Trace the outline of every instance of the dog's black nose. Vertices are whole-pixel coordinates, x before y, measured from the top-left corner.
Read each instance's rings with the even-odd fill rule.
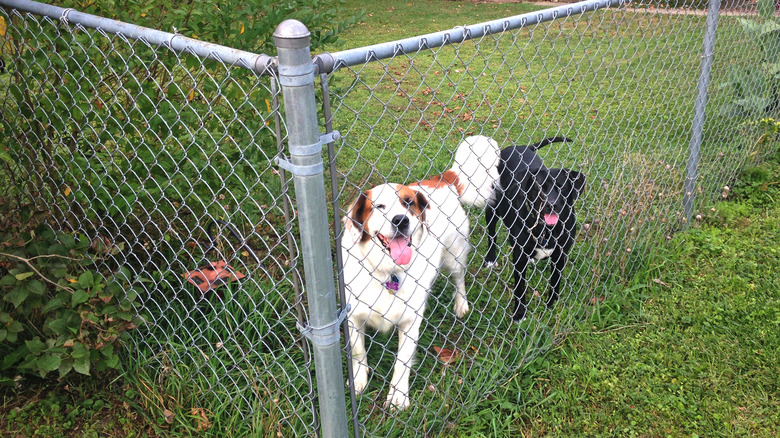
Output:
[[[391,223],[395,226],[397,230],[402,231],[406,230],[408,228],[409,224],[409,218],[405,215],[396,215],[391,219]]]

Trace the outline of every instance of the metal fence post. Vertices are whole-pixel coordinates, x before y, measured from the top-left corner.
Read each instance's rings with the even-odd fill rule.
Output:
[[[706,24],[706,29],[703,43],[702,56],[700,64],[700,74],[692,124],[692,134],[689,146],[689,156],[687,164],[687,174],[684,186],[684,196],[683,200],[684,214],[684,227],[688,226],[691,222],[696,185],[698,177],[698,168],[702,138],[702,133],[706,112],[706,107],[708,95],[708,88],[710,80],[719,11],[721,0],[710,0]]]
[[[318,400],[322,437],[345,437],[348,433],[341,346],[339,329],[345,313],[338,315],[335,287],[321,151],[324,143],[333,140],[321,137],[318,131],[317,110],[314,85],[315,74],[309,46],[310,32],[300,21],[286,20],[279,25],[274,34],[274,41],[277,48],[279,77],[284,101],[290,160],[277,159],[277,164],[292,173],[297,201],[303,264],[310,321],[306,327],[300,327],[304,334],[312,342],[318,393]]]

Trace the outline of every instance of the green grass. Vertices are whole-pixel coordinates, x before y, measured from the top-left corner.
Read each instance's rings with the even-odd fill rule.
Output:
[[[133,438],[140,437],[157,437],[159,431],[151,420],[148,413],[134,401],[134,391],[129,384],[121,383],[123,379],[117,376],[103,376],[99,378],[87,377],[79,379],[71,379],[69,384],[58,384],[51,382],[30,380],[24,381],[24,385],[14,390],[4,389],[2,396],[2,404],[0,408],[0,434],[9,437],[100,437],[104,436]]]
[[[771,395],[777,395],[777,373],[769,365],[776,362],[777,284],[763,283],[742,274],[749,266],[771,263],[763,255],[773,247],[750,240],[725,241],[723,234],[749,229],[756,237],[772,231],[753,226],[777,213],[775,204],[752,205],[746,200],[712,213],[705,209],[740,168],[756,159],[761,148],[737,120],[709,118],[705,130],[697,212],[704,216],[691,233],[681,234],[657,249],[678,227],[704,17],[599,12],[436,50],[337,71],[328,77],[335,112],[334,127],[342,133],[336,156],[343,207],[359,190],[383,181],[410,182],[449,168],[453,150],[464,135],[480,133],[493,136],[504,145],[529,142],[559,133],[573,138],[573,143],[548,147],[542,152],[548,167],[569,166],[587,173],[588,189],[577,205],[582,231],[575,246],[560,305],[549,311],[534,297],[527,322],[512,325],[507,314],[511,276],[508,266],[491,272],[480,267],[486,244],[482,212],[471,210],[473,252],[469,264],[468,288],[473,311],[462,324],[451,313],[453,285],[444,277],[434,286],[412,375],[412,409],[399,415],[383,411],[396,343],[396,334],[372,336],[369,342],[370,385],[358,399],[358,416],[368,436],[436,435],[514,436],[519,434],[644,436],[717,433],[717,426],[755,418],[748,409],[766,409],[765,424],[735,424],[733,433],[769,433],[779,422],[771,414]],[[225,299],[202,302],[168,272],[155,278],[145,305],[155,320],[129,354],[121,392],[138,418],[137,435],[280,436],[307,435],[316,425],[310,408],[317,385],[308,381],[312,367],[308,349],[299,347],[290,267],[281,265],[238,288],[226,289]],[[371,10],[363,23],[345,33],[332,52],[532,11],[535,5],[441,1],[369,3],[349,0],[343,11]],[[729,65],[751,60],[730,18],[721,20],[713,85],[723,78]],[[27,435],[23,422],[53,423],[49,435],[65,434],[67,422],[59,413],[48,417],[49,399],[62,400],[59,387],[46,396],[32,397],[25,415],[4,430]],[[745,190],[749,200],[775,193],[756,169]],[[530,286],[544,294],[547,275],[542,264],[531,272]],[[434,348],[457,349],[459,358],[445,367]],[[117,407],[116,388],[89,389]],[[715,90],[709,100],[714,106],[730,97]],[[269,243],[280,239],[276,230],[260,230]],[[87,408],[76,400],[64,415]],[[752,294],[715,293],[742,288]],[[502,260],[508,257],[508,242],[502,242]],[[729,261],[738,253],[747,267]],[[750,324],[728,325],[751,315]],[[2,413],[13,412],[17,405],[6,403]],[[732,269],[710,279],[719,267]],[[744,222],[748,214],[768,215]],[[740,395],[753,401],[733,402]]]
[[[739,436],[774,437],[780,433],[780,367],[780,281],[775,273],[780,267],[780,231],[776,219],[780,215],[779,162],[776,154],[767,165],[749,169],[734,189],[735,199],[716,204],[708,220],[656,249],[645,268],[621,290],[598,307],[596,312],[549,353],[536,360],[468,414],[456,431],[463,436]]]
[[[381,436],[409,433],[405,427],[417,424],[420,435],[448,429],[461,415],[452,405],[469,406],[505,382],[519,367],[559,342],[591,312],[590,301],[610,298],[637,274],[649,251],[681,227],[681,205],[705,17],[685,15],[624,14],[605,11],[473,41],[337,71],[328,77],[334,109],[333,125],[343,136],[335,155],[344,206],[361,190],[385,181],[412,182],[449,168],[456,145],[465,135],[482,134],[496,138],[502,146],[528,143],[544,137],[563,134],[575,141],[548,147],[541,152],[548,167],[570,166],[586,173],[589,187],[577,206],[581,225],[587,226],[574,249],[562,300],[554,311],[545,310],[539,298],[531,300],[531,318],[522,324],[511,324],[504,311],[510,299],[511,271],[505,262],[503,269],[491,272],[480,267],[486,245],[481,211],[471,211],[473,252],[469,262],[470,283],[469,296],[475,310],[461,325],[448,310],[452,286],[441,280],[431,299],[412,383],[413,406],[403,417],[379,415],[391,368],[395,337],[377,337],[367,359],[375,369],[367,393],[357,398],[359,416],[368,433]],[[332,50],[385,41],[390,23],[409,23],[404,29],[390,34],[391,39],[414,35],[525,12],[527,5],[478,5],[431,1],[424,7],[409,8],[405,2],[386,2],[359,27],[347,33],[342,41],[358,41]],[[754,137],[744,136],[738,120],[711,118],[703,137],[699,205],[705,205],[755,153]],[[720,82],[729,64],[745,62],[746,55],[739,50],[744,41],[726,18],[721,24],[718,64],[713,68],[713,84]],[[443,376],[433,347],[455,348],[463,353],[461,361]],[[547,275],[544,263],[531,270],[530,286],[544,295]],[[714,91],[709,98],[712,108],[731,97]],[[507,260],[509,243],[504,241],[502,260]],[[440,16],[439,10],[446,7],[452,15]],[[594,317],[603,317],[599,308]]]
[[[316,424],[311,411],[315,391],[308,377],[311,367],[310,351],[301,347],[301,338],[296,328],[295,301],[287,301],[295,294],[285,285],[276,285],[270,281],[257,281],[250,278],[241,283],[231,283],[204,297],[198,292],[181,293],[189,289],[168,278],[162,283],[179,292],[176,296],[161,300],[151,297],[147,304],[149,312],[157,314],[154,324],[147,328],[145,339],[137,340],[138,347],[126,373],[137,389],[139,401],[146,409],[156,413],[155,418],[163,428],[178,433],[199,433],[213,436],[262,434],[266,436],[311,434]]]

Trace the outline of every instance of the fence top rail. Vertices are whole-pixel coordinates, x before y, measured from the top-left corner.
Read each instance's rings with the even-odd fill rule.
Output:
[[[633,0],[586,0],[579,2],[514,16],[414,37],[332,53],[323,53],[315,56],[313,61],[320,73],[329,73],[341,68],[349,67],[400,55],[443,46],[526,27],[544,22],[611,7],[619,7],[629,3]],[[178,52],[187,52],[197,56],[247,68],[261,75],[270,73],[276,69],[276,58],[269,55],[252,53],[187,37],[178,33],[170,33],[80,12],[70,8],[63,8],[30,0],[0,0],[0,6],[34,14],[98,30],[155,45],[168,47]]]
[[[154,45],[168,47],[178,52],[190,53],[200,57],[219,61],[231,65],[235,65],[249,69],[259,74],[267,74],[273,67],[276,58],[263,54],[256,54],[190,38],[178,33],[170,33],[80,12],[70,8],[64,8],[28,0],[0,0],[0,6],[49,18],[56,20],[123,36],[130,39],[142,41]]]
[[[319,68],[320,73],[328,73],[341,68],[364,64],[368,62],[391,58],[400,55],[462,42],[468,40],[518,29],[556,19],[573,16],[600,9],[612,7],[619,7],[629,3],[633,0],[587,0],[579,2],[467,26],[459,26],[452,29],[394,41],[332,53],[325,53],[315,56],[315,62]]]

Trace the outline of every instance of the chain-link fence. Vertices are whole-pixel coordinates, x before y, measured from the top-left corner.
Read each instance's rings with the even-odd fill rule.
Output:
[[[554,345],[626,280],[651,248],[707,211],[701,209],[726,193],[735,174],[765,149],[761,118],[778,117],[778,19],[773,10],[758,14],[754,4],[712,2],[707,10],[684,5],[674,8],[654,2],[590,1],[410,39],[310,58],[306,28],[290,22],[277,31],[278,58],[248,53],[31,2],[1,0],[0,23],[2,136],[7,144],[3,185],[18,188],[63,229],[75,231],[105,252],[106,269],[129,268],[139,297],[137,312],[148,323],[137,328],[127,359],[156,369],[157,386],[180,388],[238,412],[256,430],[275,433],[337,436],[349,427],[356,436],[425,436],[453,432],[463,412],[515,375],[521,367]],[[512,321],[514,252],[535,226],[533,221],[517,235],[499,223],[497,266],[485,267],[489,236],[484,207],[466,206],[461,220],[456,194],[441,199],[433,192],[450,189],[444,172],[453,167],[455,151],[465,138],[477,135],[492,137],[502,149],[563,135],[570,140],[545,146],[537,152],[546,167],[579,171],[588,182],[573,207],[579,232],[568,226],[563,233],[573,238],[556,303],[546,307],[555,259],[529,263],[526,319]],[[407,197],[408,211],[453,208],[419,229],[433,237],[404,244],[381,241],[368,217],[384,218],[375,185],[404,184],[428,198],[424,206]],[[413,269],[436,272],[442,263],[414,258],[453,230],[467,245],[444,244],[442,258],[456,260],[438,275],[412,276]],[[339,342],[338,324],[349,315],[340,340],[356,342],[350,331],[365,333],[365,354]],[[397,270],[379,270],[371,257],[396,258]],[[373,324],[356,317],[361,306],[375,309]],[[456,301],[462,275],[470,312]],[[403,385],[408,377],[408,398],[385,399]],[[343,226],[358,228],[358,239],[349,239]],[[427,300],[405,296],[410,291],[429,293]],[[403,198],[407,189],[395,186],[390,195]],[[322,173],[331,177],[327,196]],[[352,419],[337,418],[347,407]]]
[[[2,9],[0,15],[6,26],[0,40],[6,69],[0,77],[3,116],[2,135],[10,171],[4,184],[22,186],[37,210],[49,212],[60,228],[76,232],[103,252],[106,269],[129,268],[139,316],[147,323],[138,328],[126,360],[158,369],[150,383],[166,388],[181,388],[197,397],[213,397],[247,418],[259,418],[261,428],[316,433],[310,352],[295,324],[304,320],[295,234],[296,212],[288,196],[289,175],[271,165],[287,135],[278,118],[279,90],[275,77],[260,77],[265,58],[174,35],[134,27],[67,10],[29,3],[24,7],[41,9],[43,16],[25,13],[23,9]],[[169,408],[168,401],[160,401],[160,409]]]

